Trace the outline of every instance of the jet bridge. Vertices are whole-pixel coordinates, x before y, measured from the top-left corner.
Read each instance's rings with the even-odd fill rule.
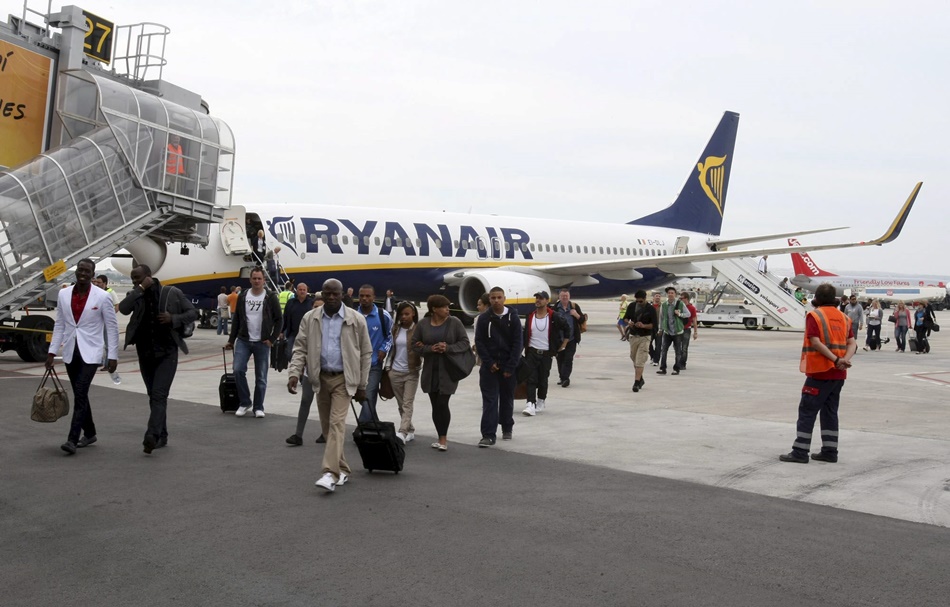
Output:
[[[101,258],[145,236],[166,241],[206,243],[197,225],[221,220],[230,200],[234,145],[230,129],[222,121],[82,70],[69,74],[65,85],[71,88],[70,103],[62,111],[63,122],[71,137],[65,144],[12,169],[0,171],[0,320],[45,294],[49,281],[84,257]],[[171,146],[173,136],[180,143]]]
[[[718,282],[727,282],[774,320],[776,326],[800,330],[804,330],[806,309],[794,296],[779,286],[779,280],[773,273],[763,274],[758,271],[756,261],[752,258],[732,258],[712,262],[713,274]]]
[[[0,351],[15,348],[23,360],[45,359],[52,319],[44,315],[28,315],[17,321],[13,313],[43,299],[71,276],[66,272],[82,258],[100,259],[123,249],[165,252],[165,243],[208,244],[208,224],[221,221],[231,202],[235,145],[233,135],[226,123],[207,114],[207,107],[198,95],[161,80],[167,28],[151,23],[117,27],[73,5],[54,13],[33,11],[24,3],[23,15],[0,23],[0,49],[3,55],[0,95],[23,119],[0,123],[0,310]],[[43,26],[26,21],[38,15]],[[116,41],[105,37],[114,31]],[[114,68],[125,65],[125,74]]]

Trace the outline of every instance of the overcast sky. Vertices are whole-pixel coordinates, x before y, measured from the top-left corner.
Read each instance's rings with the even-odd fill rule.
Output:
[[[848,231],[801,238],[803,243],[867,240],[881,236],[918,180],[925,183],[899,241],[884,247],[818,252],[814,260],[827,269],[950,275],[945,246],[948,177],[946,146],[950,145],[950,4],[943,2],[701,2],[372,0],[178,1],[91,0],[82,7],[122,24],[152,20],[169,26],[164,79],[199,93],[234,130],[238,147],[234,201],[251,207],[266,202],[343,204],[625,222],[669,205],[679,191],[724,111],[741,113],[722,236],[728,237],[848,225]],[[772,258],[773,267],[792,266],[788,257]]]

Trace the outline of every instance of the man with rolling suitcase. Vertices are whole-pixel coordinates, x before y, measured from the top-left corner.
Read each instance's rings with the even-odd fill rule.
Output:
[[[292,359],[288,368],[288,391],[295,395],[305,366],[313,390],[316,395],[321,425],[326,442],[322,466],[322,475],[314,484],[330,492],[347,482],[352,471],[344,458],[345,423],[351,397],[361,401],[365,400],[373,350],[365,318],[357,311],[342,305],[343,291],[342,282],[329,278],[322,286],[324,305],[308,312],[302,318],[294,344]]]

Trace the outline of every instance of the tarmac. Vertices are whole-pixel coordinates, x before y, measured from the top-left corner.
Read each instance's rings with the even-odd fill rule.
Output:
[[[29,421],[29,404],[43,365],[23,362],[12,352],[0,355],[0,583],[3,605],[175,603],[186,605],[797,605],[946,605],[950,590],[950,343],[940,332],[932,335],[932,354],[895,353],[893,341],[880,352],[859,351],[842,395],[839,463],[799,465],[777,461],[791,446],[803,376],[798,372],[801,332],[701,327],[681,376],[659,376],[647,365],[644,390],[632,394],[633,367],[614,325],[616,302],[581,302],[592,319],[579,347],[569,389],[551,383],[547,410],[535,417],[522,417],[517,401],[514,440],[479,450],[480,397],[475,375],[462,382],[451,403],[450,449],[444,453],[428,448],[434,437],[427,396],[417,393],[414,419],[417,440],[408,446],[405,470],[398,475],[365,472],[349,435],[345,453],[355,472],[350,483],[329,494],[316,487],[322,454],[315,406],[301,448],[283,442],[294,431],[299,398],[286,392],[286,373],[270,372],[264,420],[220,413],[217,391],[226,337],[201,329],[188,341],[192,353],[181,358],[169,408],[169,446],[145,456],[140,446],[149,410],[133,350],[120,353],[121,386],[100,372],[91,391],[99,441],[70,457],[61,452],[69,418],[48,425]],[[378,404],[382,419],[397,420],[394,400]]]

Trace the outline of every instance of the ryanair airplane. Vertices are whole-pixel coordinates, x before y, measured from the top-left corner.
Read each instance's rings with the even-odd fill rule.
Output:
[[[273,204],[252,208],[233,205],[220,225],[212,225],[206,249],[179,249],[145,238],[127,248],[138,262],[148,264],[165,284],[176,284],[201,307],[213,309],[221,286],[242,285],[254,264],[249,236],[263,229],[268,247],[276,251],[279,262],[288,276],[316,291],[327,277],[337,278],[348,288],[372,283],[378,293],[391,288],[401,300],[423,301],[431,294],[442,293],[455,302],[461,316],[475,316],[477,298],[496,285],[505,289],[510,305],[533,305],[535,292],[570,286],[575,297],[607,297],[665,285],[680,277],[712,276],[711,262],[722,259],[791,252],[787,247],[734,251],[732,246],[826,231],[822,229],[727,240],[719,239],[725,209],[739,117],[738,113],[726,112],[672,206],[623,224],[390,209],[298,204]],[[812,246],[808,250],[877,245],[896,239],[919,190],[919,183],[884,236],[870,241]],[[121,271],[130,271],[130,260],[115,259],[113,264]]]

